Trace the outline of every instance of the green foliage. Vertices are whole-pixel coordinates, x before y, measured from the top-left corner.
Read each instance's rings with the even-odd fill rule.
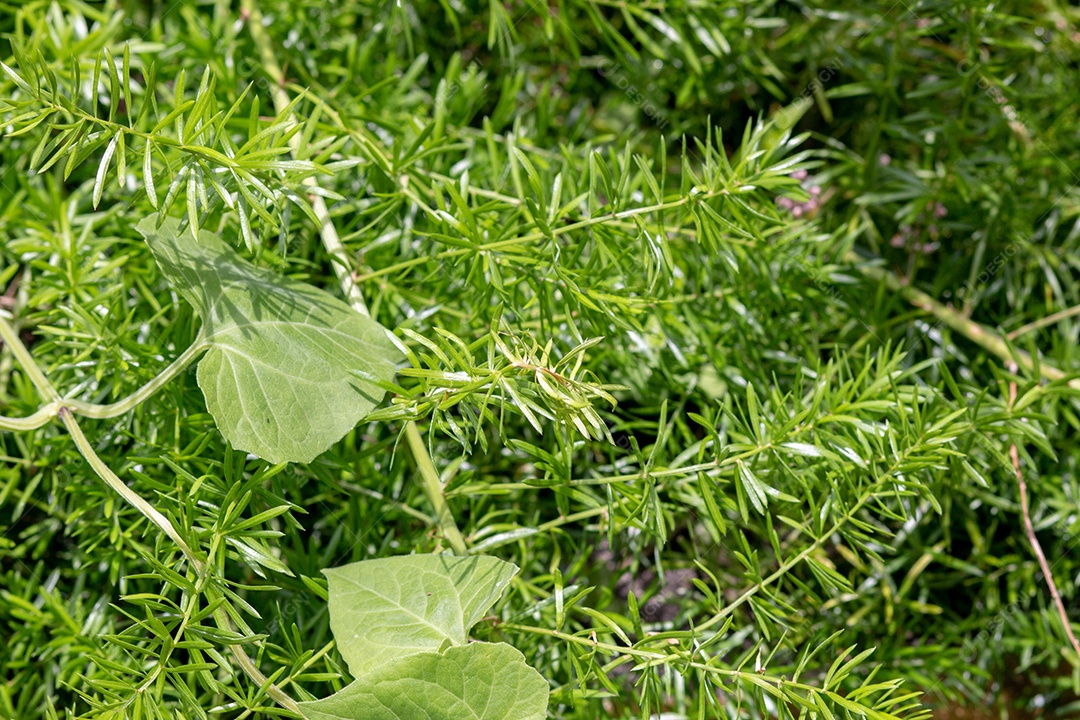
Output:
[[[198,367],[198,382],[205,395],[207,407],[226,439],[237,448],[274,462],[309,462],[339,440],[380,402],[385,392],[378,385],[392,380],[397,352],[382,327],[327,293],[304,283],[284,280],[243,260],[224,242],[203,230],[196,239],[190,230],[180,233],[178,220],[165,218],[157,228],[157,216],[150,216],[137,225],[168,282],[198,311],[202,325],[196,345],[208,348]]]
[[[354,676],[360,676],[393,659],[424,651],[436,651],[448,645],[466,644],[466,634],[493,605],[517,571],[515,566],[492,557],[457,558],[442,556],[421,555],[367,561],[327,571],[331,626],[342,654]]]
[[[480,720],[542,720],[546,715],[548,687],[541,675],[527,666],[521,653],[504,643],[467,643],[466,632],[481,619],[519,570],[512,564],[490,557],[455,558],[446,556],[418,555],[361,562],[327,571],[331,626],[340,652],[356,681],[331,697],[301,706],[305,716],[315,720],[334,718],[382,718],[386,720],[476,718]]]
[[[391,663],[359,679],[331,698],[302,705],[305,715],[312,720],[406,720],[452,720],[458,718],[475,718],[479,720],[542,720],[546,715],[548,688],[542,677],[526,665],[520,652],[505,644],[475,643],[467,646],[449,648],[443,654],[425,653]]]
[[[1080,668],[1027,537],[1009,447],[1015,442],[1036,532],[1069,616],[1077,618],[1077,462],[1080,272],[1077,9],[1061,3],[553,0],[549,2],[226,0],[171,4],[33,0],[0,6],[0,328],[0,718],[296,717],[304,709],[382,702],[390,718],[467,716],[488,689],[526,702],[543,677],[550,718],[944,718],[958,703],[992,709],[993,717],[1072,717],[1080,706]],[[454,642],[360,671],[345,632],[334,577],[350,561],[499,563],[521,572],[483,591],[450,632]],[[461,584],[437,572],[407,581],[438,584],[437,603],[456,598]],[[432,698],[423,709],[392,704],[410,696]],[[482,689],[459,686],[461,664]]]

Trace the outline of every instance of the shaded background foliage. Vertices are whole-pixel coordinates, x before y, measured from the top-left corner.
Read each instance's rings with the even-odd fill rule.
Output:
[[[129,127],[127,173],[118,183],[115,157],[98,180],[109,136],[33,173],[34,150],[62,132],[65,109],[32,125],[45,102],[3,77],[7,128],[0,182],[2,303],[58,386],[105,403],[137,389],[193,340],[198,322],[164,283],[133,227],[152,207],[142,163],[143,141],[162,138],[151,162],[159,204],[182,167],[201,183],[178,182],[171,212],[219,232],[263,265],[334,290],[333,272],[299,185],[317,176],[373,314],[414,352],[390,404],[310,466],[269,467],[225,448],[189,372],[133,414],[86,425],[100,452],[124,478],[209,546],[220,542],[219,563],[253,634],[266,634],[259,658],[266,670],[286,666],[298,687],[319,697],[341,687],[345,669],[329,643],[320,569],[350,561],[436,548],[440,543],[398,438],[401,418],[420,419],[469,543],[523,567],[486,635],[515,644],[553,685],[553,717],[633,717],[652,712],[761,717],[778,712],[755,686],[717,686],[682,656],[633,672],[600,649],[522,628],[556,629],[609,643],[670,631],[673,649],[690,651],[695,628],[780,568],[785,572],[737,607],[710,647],[728,664],[790,677],[804,647],[822,646],[806,673],[818,682],[850,646],[878,648],[849,680],[904,678],[929,706],[995,705],[1010,717],[1071,716],[1079,675],[1023,532],[1007,443],[1021,443],[1039,536],[1070,609],[1075,613],[1076,391],[1025,375],[1016,408],[1008,409],[1004,363],[862,270],[875,263],[986,326],[1009,332],[1077,304],[1077,9],[1062,3],[665,2],[441,0],[437,2],[258,3],[302,120],[302,165],[288,163],[283,129],[260,140],[269,153],[246,167],[269,191],[247,200],[252,231],[205,184],[221,163],[189,148],[219,135],[243,142],[274,123],[269,77],[237,3],[34,2],[2,6],[0,53],[7,64],[71,90],[80,65],[81,112]],[[240,716],[256,691],[220,668],[212,627],[187,627],[191,641],[154,669],[178,623],[177,552],[93,478],[66,436],[51,428],[2,436],[0,714],[14,717],[103,716],[109,703],[135,716]],[[1019,335],[1016,342],[1067,372],[1077,366],[1075,318]],[[0,371],[5,415],[30,414],[40,402],[6,353]],[[127,43],[134,89],[109,81],[91,98],[88,81],[104,48],[120,63]],[[172,123],[154,126],[187,99],[188,129],[239,103],[224,126],[185,143]]]

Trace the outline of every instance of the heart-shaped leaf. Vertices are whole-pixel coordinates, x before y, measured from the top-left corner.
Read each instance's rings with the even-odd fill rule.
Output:
[[[348,432],[380,402],[385,392],[376,383],[393,379],[398,352],[381,325],[318,288],[254,267],[219,238],[204,230],[195,238],[189,230],[180,233],[178,220],[168,217],[158,227],[156,216],[149,216],[138,225],[163,273],[179,293],[199,311],[202,321],[207,352],[198,365],[197,380],[221,434],[237,448],[273,462],[309,462]]]
[[[333,696],[313,702],[301,703],[302,712],[310,720],[542,720],[546,716],[549,688],[542,676],[527,664],[521,652],[506,644],[474,643],[463,647],[451,647],[443,653],[423,653],[392,662],[365,676],[361,677]]]
[[[455,646],[467,643],[467,632],[495,602],[518,570],[515,565],[490,556],[413,555],[365,561],[323,571],[328,580],[330,623],[340,652],[354,677],[358,678],[388,662],[407,655],[438,650],[445,645]]]

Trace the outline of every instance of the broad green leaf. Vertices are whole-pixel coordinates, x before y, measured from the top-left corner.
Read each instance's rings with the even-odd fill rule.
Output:
[[[547,683],[537,671],[527,665],[523,654],[507,644],[474,643],[463,647],[451,647],[443,653],[424,653],[400,659],[358,679],[336,694],[318,701],[301,703],[302,712],[310,720],[543,720],[546,715],[549,689]]]
[[[163,273],[180,294],[200,312],[207,352],[198,365],[197,378],[210,412],[223,435],[235,447],[273,462],[310,462],[351,429],[380,402],[384,394],[376,382],[392,380],[398,355],[384,328],[320,289],[253,266],[212,233],[201,230],[196,241],[189,229],[181,233],[177,219],[167,217],[158,228],[153,214],[138,225]]]
[[[518,570],[515,565],[489,556],[456,557],[447,555],[413,555],[365,561],[323,571],[328,579],[330,623],[340,652],[354,677],[359,677],[390,661],[405,655],[438,650],[445,645],[464,645],[467,641],[467,632],[495,602]]]

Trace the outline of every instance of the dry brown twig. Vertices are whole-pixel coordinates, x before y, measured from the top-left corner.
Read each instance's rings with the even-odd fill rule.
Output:
[[[1068,638],[1075,653],[1080,659],[1080,645],[1072,629],[1064,604],[1052,575],[1050,566],[1035,533],[1029,510],[1027,487],[1021,471],[1017,445],[1013,442],[1010,446],[1010,454],[1019,489],[1022,515],[1027,537],[1033,549],[1047,584]],[[1010,412],[1015,402],[1017,393],[1016,380],[1010,381],[1008,405]],[[1018,369],[1015,363],[1009,363],[1009,369],[1014,375]]]

